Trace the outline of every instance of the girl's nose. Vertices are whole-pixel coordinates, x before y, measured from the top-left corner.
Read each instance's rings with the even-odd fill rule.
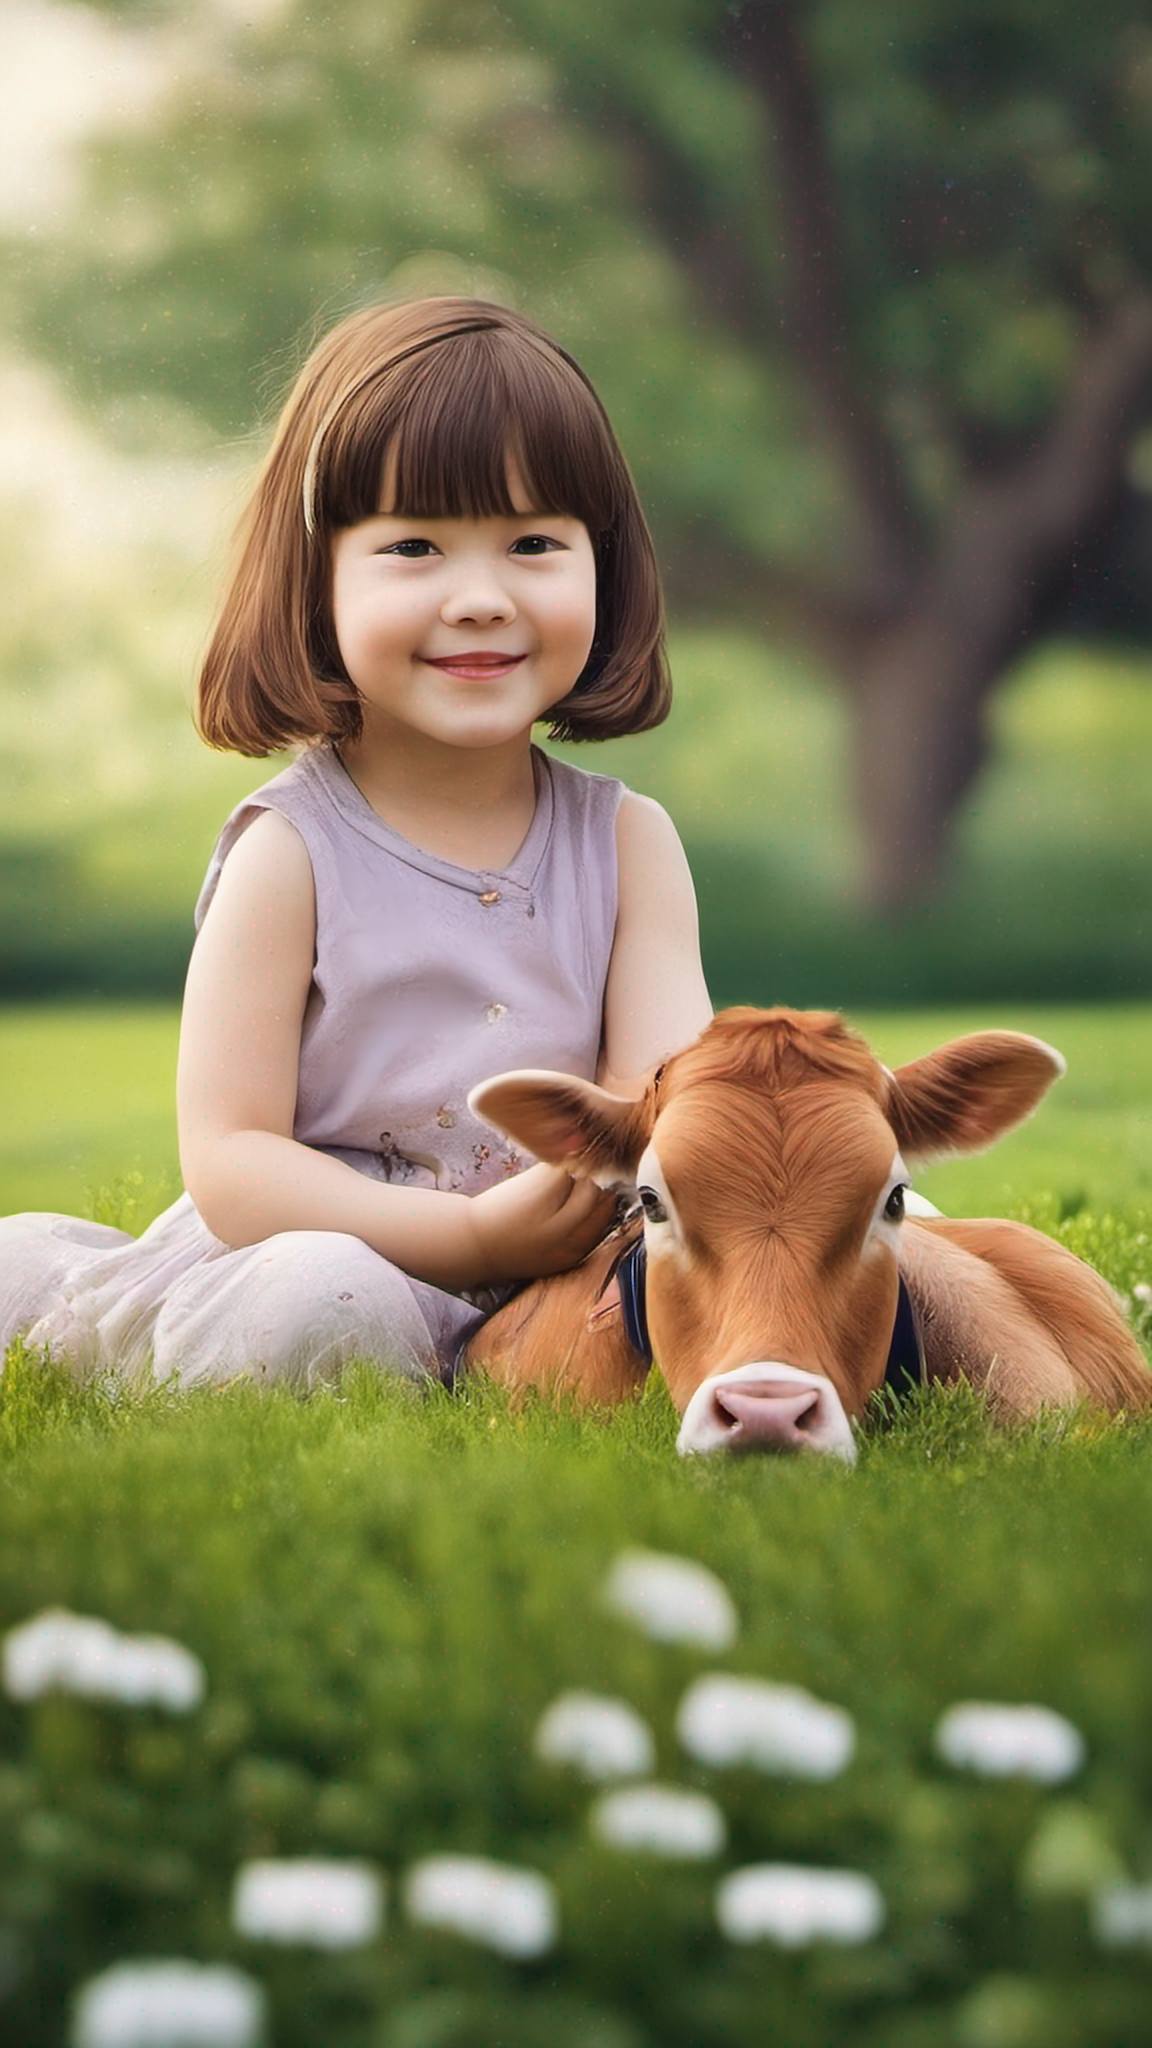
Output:
[[[441,607],[441,615],[447,624],[490,624],[510,622],[516,616],[516,607],[510,592],[493,565],[475,562],[463,565]]]

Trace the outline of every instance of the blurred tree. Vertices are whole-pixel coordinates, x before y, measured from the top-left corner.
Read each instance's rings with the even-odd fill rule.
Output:
[[[169,93],[149,118],[95,147],[76,231],[25,257],[20,273],[24,331],[98,401],[119,436],[153,439],[179,416],[235,433],[268,407],[252,366],[279,387],[290,368],[284,339],[388,288],[475,289],[518,298],[575,347],[599,381],[653,508],[674,607],[815,633],[841,676],[853,717],[858,798],[867,851],[863,891],[874,907],[896,911],[930,894],[951,820],[984,758],[984,706],[1009,661],[1073,610],[1152,638],[1152,604],[1117,614],[1118,548],[1147,499],[1152,439],[1142,440],[1152,384],[1152,15],[1130,1],[890,0],[652,0],[624,11],[612,0],[267,0],[258,7],[204,6],[193,19],[165,0],[102,0],[107,11],[171,36],[178,59]]]

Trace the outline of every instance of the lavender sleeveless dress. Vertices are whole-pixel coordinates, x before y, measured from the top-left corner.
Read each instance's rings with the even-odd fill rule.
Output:
[[[297,829],[311,858],[317,905],[316,958],[302,1035],[295,1137],[375,1178],[475,1194],[532,1162],[467,1109],[466,1092],[483,1078],[515,1067],[549,1068],[593,1078],[600,1048],[604,991],[615,931],[617,895],[615,820],[623,785],[533,751],[537,799],[530,831],[507,870],[476,873],[422,852],[389,828],[369,806],[331,748],[317,746],[240,805],[223,828],[196,911],[200,923],[229,850],[260,810],[275,809]],[[236,1251],[213,1238],[186,1194],[137,1240],[105,1226],[40,1214],[0,1220],[0,1349],[17,1333],[68,1358],[79,1369],[214,1384],[248,1376],[308,1387],[362,1356],[415,1377],[445,1371],[483,1307],[407,1276],[355,1237],[319,1231],[286,1232]]]

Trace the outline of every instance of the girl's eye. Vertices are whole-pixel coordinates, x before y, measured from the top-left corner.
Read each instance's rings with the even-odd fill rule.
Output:
[[[396,555],[406,559],[421,559],[436,552],[431,542],[423,538],[413,537],[392,544],[384,548],[380,552],[387,555]]]
[[[537,556],[547,552],[561,550],[564,544],[551,537],[539,534],[531,534],[519,538],[513,545],[512,552],[530,556]]]
[[[662,1223],[668,1220],[667,1210],[656,1191],[649,1186],[640,1186],[637,1191],[638,1197],[646,1219],[653,1223]]]
[[[903,1220],[905,1212],[904,1197],[905,1190],[903,1184],[898,1184],[892,1188],[885,1205],[884,1215],[887,1220],[895,1222]]]

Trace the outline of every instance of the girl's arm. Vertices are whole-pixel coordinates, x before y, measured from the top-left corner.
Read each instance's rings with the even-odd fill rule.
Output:
[[[289,822],[269,810],[254,821],[229,853],[190,962],[182,1022],[177,1091],[181,1160],[186,1186],[210,1230],[230,1246],[250,1245],[282,1231],[320,1229],[354,1234],[413,1276],[453,1290],[568,1269],[599,1241],[612,1216],[612,1200],[592,1185],[540,1166],[475,1197],[379,1183],[293,1139],[300,1041],[314,958],[315,904],[311,867],[303,842]]]
[[[599,1076],[602,1086],[624,1095],[637,1093],[649,1069],[693,1040],[711,1019],[712,1009],[701,964],[696,899],[688,863],[674,827],[666,812],[652,800],[630,791],[621,798],[616,831],[619,883],[617,926],[605,997],[604,1047]]]

